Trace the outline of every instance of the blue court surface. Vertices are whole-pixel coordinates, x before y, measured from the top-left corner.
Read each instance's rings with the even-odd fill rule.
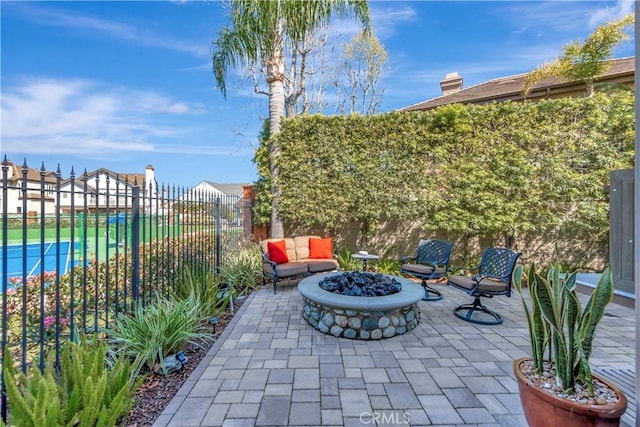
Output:
[[[65,241],[58,244],[57,246],[55,242],[45,242],[43,247],[40,243],[35,243],[27,244],[25,248],[23,245],[7,245],[7,266],[8,278],[17,277],[22,277],[25,272],[27,277],[34,275],[40,274],[43,266],[45,272],[52,272],[57,269],[56,260],[59,259],[59,269],[58,273],[62,275],[69,271],[72,266],[72,251],[76,250],[73,256],[73,266],[78,265],[79,261],[78,252],[79,242],[72,246],[70,241]],[[4,247],[0,247],[0,273],[3,272],[3,263]],[[42,258],[41,249],[44,248],[44,258]],[[26,270],[24,269],[25,263],[26,259]],[[26,258],[25,253],[24,249],[26,249]]]

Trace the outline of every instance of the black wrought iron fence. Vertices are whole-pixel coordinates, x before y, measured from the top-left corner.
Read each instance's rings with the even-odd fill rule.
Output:
[[[73,170],[64,180],[59,169],[55,172],[30,169],[25,162],[20,168],[5,159],[2,164],[2,211],[0,265],[2,281],[2,355],[7,347],[24,371],[29,363],[38,363],[43,370],[46,352],[54,351],[57,362],[60,356],[60,342],[79,330],[90,332],[109,326],[118,315],[134,307],[136,302],[147,303],[155,293],[163,295],[171,291],[177,280],[186,274],[218,270],[231,251],[239,247],[251,234],[251,201],[240,196],[163,184],[115,174],[105,169],[76,176]],[[2,387],[2,410],[6,409],[4,381]]]

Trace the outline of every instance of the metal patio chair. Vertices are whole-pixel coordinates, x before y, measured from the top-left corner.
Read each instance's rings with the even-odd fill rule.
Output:
[[[400,260],[402,264],[400,272],[422,279],[422,285],[426,291],[423,300],[428,301],[437,301],[442,299],[441,293],[427,284],[427,280],[436,279],[446,276],[449,272],[449,266],[451,250],[453,243],[435,239],[421,240],[414,257],[402,257]]]
[[[503,295],[510,297],[512,284],[512,274],[518,258],[521,254],[506,248],[499,247],[485,248],[479,266],[467,268],[461,270],[477,270],[477,274],[470,277],[462,275],[451,275],[446,283],[474,297],[474,302],[470,304],[463,304],[454,309],[454,314],[459,318],[466,321],[479,324],[492,325],[502,324],[503,320],[502,316],[482,305],[480,297],[492,298],[496,296]]]

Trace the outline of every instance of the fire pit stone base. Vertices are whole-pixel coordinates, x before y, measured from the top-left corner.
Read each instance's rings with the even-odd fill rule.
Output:
[[[421,286],[407,279],[394,277],[402,283],[401,292],[392,295],[373,297],[360,297],[340,295],[323,290],[319,285],[320,280],[327,275],[317,275],[303,279],[298,286],[303,299],[302,317],[313,327],[323,333],[344,338],[366,340],[377,340],[403,334],[415,328],[419,321],[419,313],[418,302],[422,299],[424,292]]]
[[[302,317],[313,327],[323,333],[351,339],[376,340],[403,334],[417,326],[418,322],[418,309],[416,304],[410,306],[388,311],[376,312],[348,310],[324,306],[304,298]]]

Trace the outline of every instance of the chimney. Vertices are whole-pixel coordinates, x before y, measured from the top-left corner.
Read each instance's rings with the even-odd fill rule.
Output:
[[[6,164],[8,167],[8,173],[7,178],[9,179],[13,178],[14,174],[14,171],[15,167],[13,162],[9,161],[7,161]],[[6,158],[5,159],[6,161]]]
[[[463,80],[461,76],[459,76],[457,72],[454,72],[446,74],[445,79],[440,82],[442,92],[443,97],[444,96],[458,92],[462,90]]]
[[[146,167],[145,176],[145,180],[146,184],[149,189],[151,195],[155,196],[157,193],[156,185],[157,185],[155,178],[154,169],[152,165],[147,165]]]

